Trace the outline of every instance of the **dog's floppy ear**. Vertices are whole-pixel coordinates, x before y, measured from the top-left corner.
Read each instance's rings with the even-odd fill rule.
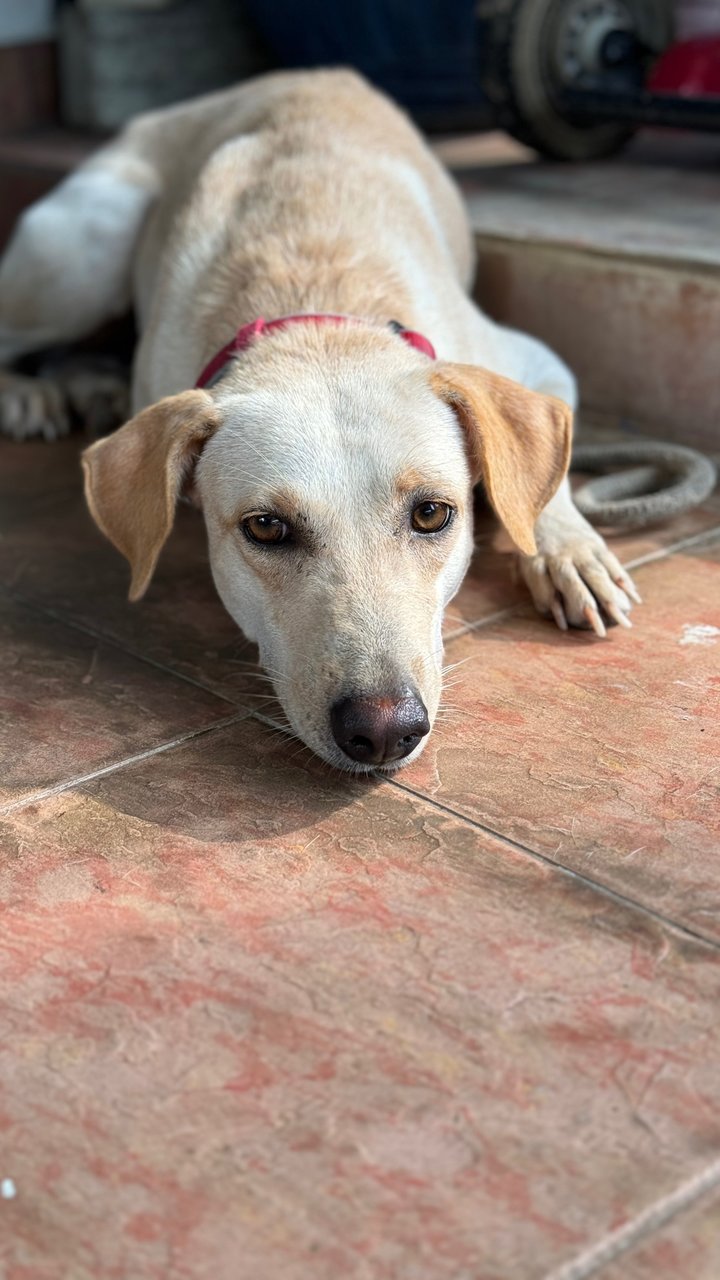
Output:
[[[559,399],[529,390],[509,379],[472,365],[444,363],[434,368],[430,376],[432,389],[453,408],[465,432],[474,483],[482,481],[493,508],[515,544],[524,554],[535,554],[534,526],[537,518],[557,489],[567,471],[571,449],[572,415],[570,408]]]
[[[132,575],[129,597],[135,602],[143,595],[151,579],[160,551],[172,528],[176,502],[206,439],[213,434],[219,424],[217,409],[210,395],[205,391],[193,390],[165,398],[140,413],[112,435],[96,442],[84,452],[85,494],[91,514],[102,531],[130,562]]]

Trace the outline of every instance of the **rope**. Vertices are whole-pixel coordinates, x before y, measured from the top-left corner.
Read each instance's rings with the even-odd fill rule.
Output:
[[[584,516],[597,525],[636,528],[670,519],[702,503],[713,491],[717,478],[716,467],[707,457],[686,447],[659,443],[634,441],[625,443],[594,445],[578,445],[573,452],[571,470],[595,473],[618,467],[621,471],[585,482],[573,495],[575,503]]]
[[[697,1174],[684,1181],[669,1194],[654,1202],[619,1228],[611,1232],[594,1246],[551,1273],[545,1280],[587,1280],[631,1247],[639,1244],[672,1220],[679,1213],[693,1205],[700,1197],[717,1188],[720,1183],[720,1160],[715,1160]]]

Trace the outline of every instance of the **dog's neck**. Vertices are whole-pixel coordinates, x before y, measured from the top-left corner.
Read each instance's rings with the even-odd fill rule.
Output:
[[[270,321],[260,318],[240,328],[230,341],[219,350],[203,369],[195,384],[197,388],[205,388],[214,385],[227,371],[232,361],[243,357],[252,344],[277,330],[283,330],[297,324],[308,326],[325,325],[365,325],[370,322],[358,317],[333,313],[306,313],[278,317]],[[431,359],[436,359],[435,349],[428,339],[418,332],[409,329],[398,321],[392,320],[388,326],[401,340]]]
[[[415,315],[410,295],[402,276],[388,263],[370,253],[349,255],[346,247],[316,244],[294,258],[271,242],[258,247],[236,246],[210,271],[203,298],[197,304],[206,314],[203,325],[204,348],[200,367],[205,366],[236,332],[260,317],[274,318],[304,313],[349,315],[385,327],[397,318],[409,328],[422,327],[421,317]]]

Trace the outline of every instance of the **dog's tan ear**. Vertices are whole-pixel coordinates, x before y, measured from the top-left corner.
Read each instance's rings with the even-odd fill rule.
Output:
[[[572,429],[572,411],[562,400],[529,390],[509,379],[471,365],[444,363],[432,370],[431,379],[433,390],[453,408],[466,434],[474,484],[482,481],[493,508],[515,544],[525,554],[535,554],[534,526],[538,516],[558,488],[569,466]]]
[[[132,572],[130,600],[139,600],[149,584],[160,552],[172,528],[176,502],[206,439],[213,434],[219,424],[216,406],[206,391],[193,390],[165,398],[142,412],[112,435],[96,442],[84,452],[85,494],[91,514],[102,531],[130,562]]]

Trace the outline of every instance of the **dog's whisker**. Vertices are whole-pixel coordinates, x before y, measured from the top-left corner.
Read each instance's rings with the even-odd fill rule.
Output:
[[[269,698],[278,687],[286,687],[284,682],[279,679],[279,677],[257,677],[260,683],[267,687],[267,695]],[[244,673],[244,678],[250,679],[254,678],[248,673]]]
[[[442,668],[442,673],[443,675],[464,665],[475,657],[475,654],[471,654],[455,662],[447,664]]]
[[[300,739],[296,740],[300,742],[300,748],[291,753],[288,759],[291,762],[298,760],[304,752],[309,753],[312,757],[314,753],[311,748]]]
[[[264,685],[272,683],[271,678],[258,674],[250,672],[242,672],[237,674],[239,674],[243,680],[259,682]]]
[[[270,737],[269,741],[271,741],[274,745],[278,745],[281,739],[285,746],[286,746],[298,739],[290,731],[284,730],[276,730]]]
[[[289,683],[289,677],[283,673],[270,669],[270,671],[245,670],[240,672],[244,678],[253,678],[271,683]]]
[[[285,741],[299,740],[290,725],[275,724],[271,725],[265,723],[265,727],[268,731],[268,741],[276,741],[281,738]]]
[[[278,727],[286,729],[292,729],[290,722],[282,707],[278,705],[277,712],[270,708],[267,713],[263,713],[267,721],[272,723],[274,727]]]

